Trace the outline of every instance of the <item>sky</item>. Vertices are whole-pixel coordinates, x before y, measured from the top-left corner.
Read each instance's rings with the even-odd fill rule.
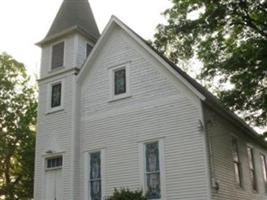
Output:
[[[50,27],[63,0],[0,0],[0,53],[5,52],[12,56],[19,61],[25,64],[29,74],[33,77],[38,77],[39,73],[41,49],[34,44],[43,39]],[[93,12],[100,31],[101,33],[112,15],[115,15],[140,35],[146,39],[152,39],[157,25],[165,22],[165,18],[160,14],[171,6],[170,0],[93,0],[89,0]]]

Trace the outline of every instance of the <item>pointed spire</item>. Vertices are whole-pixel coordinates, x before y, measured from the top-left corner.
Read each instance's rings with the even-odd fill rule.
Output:
[[[91,9],[88,0],[64,0],[51,27],[43,41],[42,41],[38,44],[41,44],[49,40],[55,36],[61,35],[61,33],[67,32],[71,30],[73,31],[75,29],[80,29],[77,31],[81,31],[89,37],[95,40],[96,40],[100,37],[99,31],[97,26]]]

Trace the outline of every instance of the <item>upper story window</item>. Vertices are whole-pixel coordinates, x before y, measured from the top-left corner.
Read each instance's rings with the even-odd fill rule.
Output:
[[[92,50],[92,46],[89,44],[87,44],[86,47],[86,57],[88,57]]]
[[[255,167],[254,153],[253,148],[252,148],[248,146],[247,149],[248,158],[249,166],[250,177],[252,186],[252,189],[255,191],[257,191],[256,174]]]
[[[62,168],[63,162],[63,157],[61,156],[55,156],[57,157],[47,158],[46,161],[46,169],[57,169]]]
[[[149,199],[160,199],[161,197],[161,188],[160,171],[160,167],[159,148],[159,143],[157,142],[151,142],[153,143],[149,143],[145,144],[145,177],[146,187],[148,198]]]
[[[115,100],[123,98],[130,97],[130,90],[129,71],[129,65],[127,64],[123,65],[121,65],[110,69],[111,93],[112,100]]]
[[[60,82],[55,84],[54,84],[50,87],[52,87],[51,90],[51,108],[53,108],[61,106],[61,97],[62,87],[62,83]]]
[[[236,138],[233,138],[232,141],[232,151],[234,167],[235,177],[236,184],[241,187],[242,186],[241,173],[242,175],[241,169],[240,154],[239,156],[238,142]]]
[[[120,68],[122,69],[115,70],[114,73],[114,94],[117,95],[123,94],[126,93],[126,69],[124,68]]]
[[[267,171],[266,160],[266,156],[262,154],[260,155],[261,161],[262,171],[263,175],[263,179],[265,188],[265,192],[267,192]]]
[[[50,114],[55,112],[62,111],[64,108],[64,80],[56,80],[48,84],[47,85],[47,96],[46,105],[47,111],[46,109],[46,114]]]
[[[64,61],[64,42],[62,42],[55,44],[52,48],[52,60],[51,67],[52,71],[54,69],[60,68],[58,67],[63,67]]]
[[[100,151],[98,152],[90,153],[90,176],[89,180],[90,194],[90,200],[101,200],[102,198],[102,184],[101,165],[101,153]]]

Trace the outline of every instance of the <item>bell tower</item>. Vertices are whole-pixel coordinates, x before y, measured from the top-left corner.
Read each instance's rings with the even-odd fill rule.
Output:
[[[45,38],[36,44],[42,48],[41,78],[46,77],[60,69],[67,69],[80,68],[90,51],[96,42],[100,35],[92,12],[89,4],[87,0],[64,0]],[[53,56],[58,58],[53,59]],[[61,45],[56,45],[61,43]],[[53,69],[57,68],[57,70]]]
[[[75,121],[77,117],[76,108],[77,95],[76,86],[76,76],[94,46],[100,35],[91,9],[88,0],[64,0],[45,38],[36,44],[41,48],[42,52],[39,86],[39,98],[36,147],[34,195],[34,199],[43,200],[61,200],[70,199],[75,200],[79,199],[79,147],[78,143],[79,137]]]

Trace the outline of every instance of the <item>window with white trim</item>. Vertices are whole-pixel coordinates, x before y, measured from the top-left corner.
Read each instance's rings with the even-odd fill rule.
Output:
[[[58,169],[62,168],[63,162],[63,156],[61,155],[59,156],[52,157],[50,158],[46,158],[46,169],[52,170],[53,169]]]
[[[161,197],[161,187],[160,168],[160,164],[159,147],[159,143],[157,140],[156,142],[146,143],[145,146],[145,186],[148,197],[148,199],[160,199]]]
[[[263,154],[260,155],[261,163],[262,171],[264,184],[265,190],[266,194],[267,192],[267,169],[266,160],[266,156]]]
[[[60,68],[58,67],[63,67],[64,61],[64,42],[59,42],[61,43],[58,43],[52,46],[52,54],[51,67],[52,71],[54,69]]]
[[[89,169],[90,167],[89,174],[89,186],[90,200],[101,200],[102,198],[102,176],[101,169],[102,171],[101,162],[101,151],[97,151],[99,152],[94,152],[89,154],[90,159],[89,164]]]
[[[126,68],[120,68],[122,69],[114,70],[114,95],[118,95],[126,93],[126,84],[127,86],[126,79]]]
[[[248,146],[247,149],[248,158],[249,166],[250,180],[251,178],[252,189],[255,191],[257,191],[257,185],[256,176],[255,165],[254,152],[253,148]]]
[[[241,175],[242,177],[241,166],[240,157],[239,153],[238,142],[236,138],[233,138],[232,141],[232,151],[233,159],[234,169],[235,177],[235,181],[238,186],[242,187],[242,180]]]
[[[51,108],[53,108],[61,106],[62,92],[62,83],[60,82],[56,83],[51,85]]]
[[[130,97],[130,90],[129,71],[129,65],[128,63],[126,64],[120,65],[109,69],[110,73],[109,72],[110,78],[110,82],[111,96],[111,100],[115,100],[123,98]]]

